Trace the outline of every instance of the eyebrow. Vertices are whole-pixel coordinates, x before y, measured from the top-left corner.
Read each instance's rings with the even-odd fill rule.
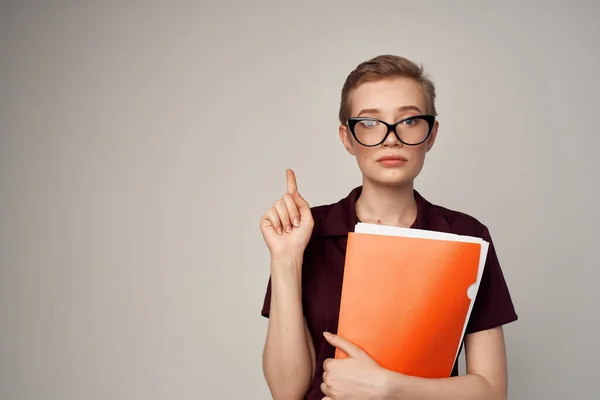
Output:
[[[414,105],[410,105],[406,106],[400,107],[396,110],[401,112],[408,111],[416,111],[420,113],[422,113],[421,109],[418,107]],[[382,112],[378,109],[374,108],[370,109],[363,109],[356,115],[359,116],[366,113],[377,114],[381,113]]]

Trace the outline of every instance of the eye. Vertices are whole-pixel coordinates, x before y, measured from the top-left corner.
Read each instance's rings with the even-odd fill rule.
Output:
[[[363,126],[361,127],[368,128],[372,128],[376,126],[377,125],[377,121],[373,120],[362,120],[358,123]]]
[[[404,121],[403,124],[407,126],[411,126],[416,125],[418,121],[415,119],[408,119]]]

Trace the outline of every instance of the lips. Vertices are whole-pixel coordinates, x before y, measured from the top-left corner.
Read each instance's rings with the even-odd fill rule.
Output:
[[[404,161],[404,162],[408,161],[406,158],[398,155],[386,155],[388,156],[383,156],[377,160],[378,162],[387,161]]]

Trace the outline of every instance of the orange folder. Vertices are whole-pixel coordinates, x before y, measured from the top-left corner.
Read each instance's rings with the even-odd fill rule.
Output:
[[[359,223],[348,238],[339,317],[338,334],[359,346],[382,367],[407,375],[431,378],[449,377],[458,354],[479,285],[488,248],[488,243],[478,238],[436,232]],[[347,358],[343,351],[336,349],[336,358]]]

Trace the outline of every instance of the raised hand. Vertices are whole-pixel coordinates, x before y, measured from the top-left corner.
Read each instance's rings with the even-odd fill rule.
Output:
[[[311,236],[314,223],[309,205],[306,201],[300,194],[297,188],[296,178],[294,172],[290,169],[286,170],[287,192],[279,199],[266,211],[261,220],[260,227],[265,242],[269,249],[272,258],[292,256],[302,256]]]

